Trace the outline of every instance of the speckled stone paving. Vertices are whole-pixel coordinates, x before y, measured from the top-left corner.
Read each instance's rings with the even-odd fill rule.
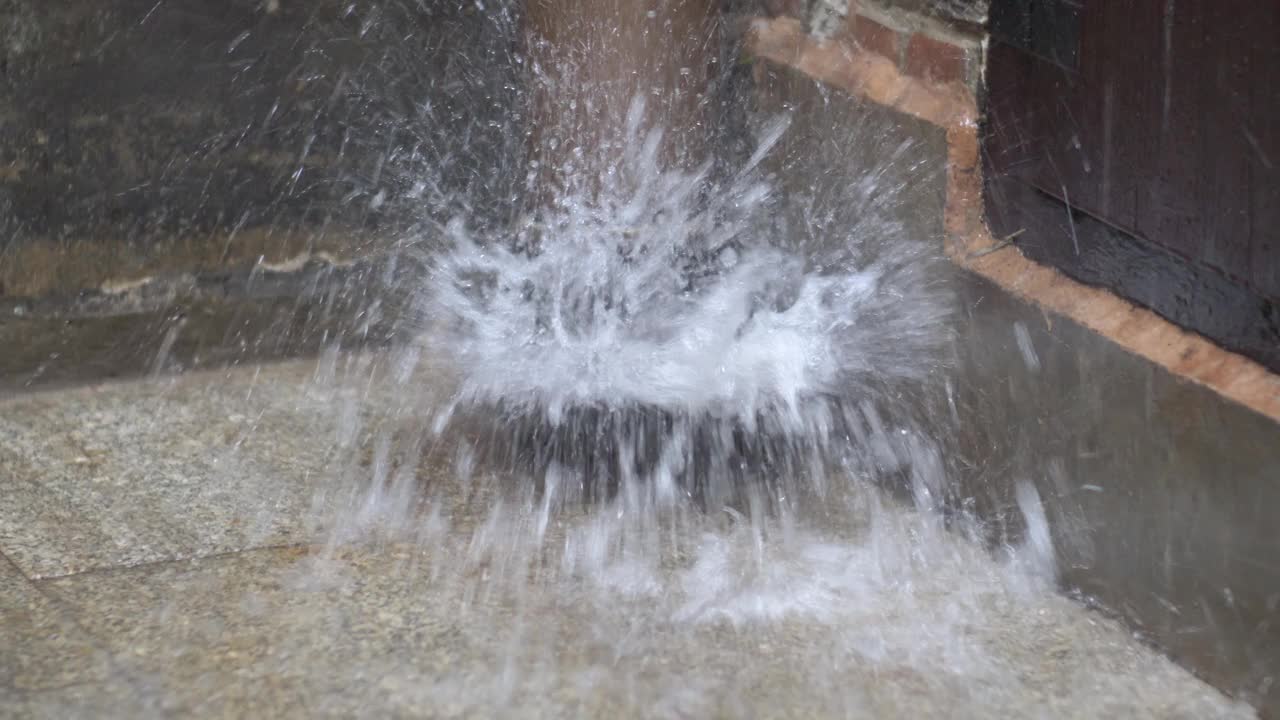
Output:
[[[780,566],[793,574],[762,578],[749,597],[771,592],[784,600],[815,586],[836,598],[830,611],[747,622],[682,618],[681,609],[701,590],[677,567],[648,594],[612,593],[585,579],[566,578],[524,594],[487,593],[484,578],[459,570],[474,523],[458,518],[429,543],[384,543],[325,548],[311,512],[316,492],[345,462],[337,448],[347,412],[365,412],[317,383],[315,360],[39,393],[0,402],[0,717],[789,717],[918,718],[1057,717],[1246,718],[1254,712],[1225,698],[1131,636],[1120,626],[1052,592],[1019,591],[1003,581],[996,562],[958,538],[941,540],[935,554],[948,562],[863,586],[852,570],[830,585],[817,581],[867,561],[868,547],[810,543]],[[738,536],[725,536],[714,547],[733,551]]]

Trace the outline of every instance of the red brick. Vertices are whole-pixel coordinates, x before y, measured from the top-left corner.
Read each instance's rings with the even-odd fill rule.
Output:
[[[966,77],[966,50],[962,47],[926,36],[920,33],[911,35],[907,45],[904,71],[909,75],[924,78],[938,82],[963,82]]]
[[[899,36],[898,32],[864,16],[857,16],[852,19],[852,31],[855,42],[864,50],[882,55],[897,63],[899,55]]]
[[[801,18],[803,13],[803,0],[765,0],[764,6],[766,16],[771,17],[776,17],[780,16],[797,18]]]

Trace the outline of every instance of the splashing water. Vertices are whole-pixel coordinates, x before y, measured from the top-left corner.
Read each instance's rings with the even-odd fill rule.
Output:
[[[468,371],[462,394],[467,401],[502,401],[546,413],[554,423],[569,405],[644,403],[679,411],[745,416],[780,411],[798,421],[799,408],[819,394],[841,393],[861,377],[917,379],[945,335],[943,300],[927,293],[914,297],[910,250],[831,268],[814,268],[806,247],[783,248],[770,241],[767,214],[770,189],[754,170],[786,128],[785,122],[774,122],[751,161],[726,188],[706,191],[706,167],[690,173],[657,168],[658,132],[633,146],[622,162],[646,181],[624,202],[589,203],[570,197],[524,228],[511,243],[478,244],[458,221],[449,226],[454,247],[436,266],[432,310],[453,324],[446,339]],[[858,319],[898,313],[898,328]],[[881,362],[913,355],[921,360],[906,365]],[[860,238],[843,238],[856,249]],[[631,116],[643,113],[638,102]]]
[[[912,237],[901,223],[903,186],[886,180],[885,167],[899,161],[905,147],[883,153],[878,166],[850,167],[841,177],[815,177],[809,192],[784,192],[774,171],[794,130],[787,112],[761,122],[751,153],[728,171],[710,162],[664,158],[662,131],[645,127],[646,104],[633,100],[611,157],[581,165],[601,173],[568,188],[506,228],[476,217],[449,197],[447,219],[403,254],[417,260],[407,320],[416,340],[395,351],[381,374],[375,361],[327,356],[324,373],[352,392],[338,422],[337,446],[353,458],[324,496],[335,567],[347,541],[372,537],[421,549],[404,572],[469,628],[501,628],[502,640],[473,640],[491,654],[478,667],[439,674],[422,691],[428,701],[479,713],[583,714],[585,705],[557,705],[562,694],[648,716],[746,715],[751,702],[769,701],[770,654],[799,668],[809,686],[772,703],[845,717],[947,716],[892,693],[926,686],[935,698],[968,698],[966,708],[1018,715],[1022,676],[1003,664],[1009,638],[1059,630],[1039,623],[1056,581],[1053,542],[1038,494],[1020,485],[1016,504],[1032,533],[1001,562],[980,546],[978,522],[956,508],[943,440],[953,417],[933,408],[947,386],[955,304],[928,238]],[[980,699],[972,687],[1000,688]],[[307,571],[324,576],[327,559]]]
[[[748,633],[797,620],[845,630],[894,606],[916,608],[863,633],[839,633],[849,657],[973,670],[985,661],[934,617],[941,611],[956,622],[991,593],[1018,598],[1046,586],[1044,575],[1023,572],[1048,546],[1037,545],[955,598],[935,602],[981,551],[954,536],[968,520],[942,515],[950,484],[929,404],[949,363],[955,304],[930,238],[911,236],[902,221],[905,183],[938,170],[902,163],[911,144],[883,147],[874,166],[860,167],[848,151],[839,177],[815,176],[815,188],[783,190],[796,114],[786,110],[757,116],[751,146],[737,161],[674,156],[643,97],[635,98],[617,128],[595,129],[600,157],[571,156],[555,195],[507,226],[477,217],[468,198],[420,196],[440,211],[401,256],[414,260],[406,321],[416,338],[393,353],[380,385],[369,361],[327,357],[321,368],[350,402],[337,417],[337,446],[353,459],[315,502],[327,508],[334,558],[348,540],[374,537],[421,546],[430,558],[412,572],[463,615],[513,606],[512,641],[495,673],[497,698],[541,682],[568,682],[535,659],[570,623],[627,658],[662,653],[634,636],[726,625]],[[850,137],[802,152],[881,141],[858,129]],[[706,694],[691,686],[692,697],[671,702],[704,702]],[[885,498],[903,493],[913,511]],[[403,185],[444,187],[419,178]]]
[[[691,170],[660,167],[661,132],[639,132],[645,104],[636,100],[628,114],[626,151],[609,177],[639,178],[634,187],[606,182],[602,193],[564,196],[506,238],[476,238],[460,217],[447,224],[449,250],[432,260],[421,315],[430,319],[429,344],[448,348],[461,377],[452,408],[441,416],[437,431],[456,413],[494,417],[507,429],[506,453],[514,470],[578,472],[574,485],[589,495],[614,492],[625,479],[669,503],[678,485],[705,501],[723,502],[741,495],[745,475],[762,470],[780,488],[802,473],[820,485],[833,462],[847,462],[851,436],[865,430],[870,406],[886,397],[887,389],[924,381],[940,361],[948,338],[949,296],[928,274],[928,260],[917,244],[859,233],[780,239],[771,215],[778,205],[761,164],[788,128],[785,116],[768,123],[752,156],[724,182],[709,181],[710,163]]]
[[[264,707],[311,715],[437,717],[984,717],[1248,717],[1113,624],[1056,593],[1055,545],[1071,527],[1021,476],[1007,507],[1026,532],[994,550],[958,487],[965,446],[950,357],[957,309],[931,231],[907,230],[919,209],[907,187],[938,179],[939,168],[910,164],[898,128],[855,128],[843,114],[832,137],[802,110],[762,111],[739,158],[671,153],[650,105],[636,98],[617,124],[577,139],[566,183],[520,195],[520,145],[510,44],[459,36],[491,62],[422,62],[416,50],[472,21],[432,15],[450,4],[377,0],[342,5],[343,21],[387,51],[334,89],[358,100],[332,127],[355,149],[346,201],[411,236],[322,309],[360,311],[353,335],[376,339],[383,320],[411,339],[388,347],[347,352],[335,341],[312,369],[302,361],[84,391],[26,403],[30,417],[75,422],[64,440],[22,413],[0,419],[4,442],[48,463],[10,508],[33,508],[36,526],[70,515],[33,499],[75,484],[108,504],[74,549],[127,530],[113,557],[161,561],[107,572],[43,576],[59,624],[44,627],[45,602],[14,644],[42,646],[65,621],[100,639],[149,711],[118,716],[271,714]],[[89,682],[66,686],[88,717],[109,714],[91,688],[121,690],[95,656]],[[46,695],[22,661],[0,700]],[[1028,328],[1012,327],[1028,373],[1042,365]],[[505,1],[459,5],[510,22]],[[127,464],[99,451],[111,442],[130,449]],[[174,346],[176,327],[159,349],[158,370]],[[58,662],[89,646],[56,644]],[[320,549],[277,546],[324,536]],[[83,475],[64,472],[69,452]],[[433,103],[417,93],[437,84]]]
[[[674,562],[724,598],[737,562],[753,557],[754,576],[794,586],[801,566],[836,553],[811,535],[818,516],[842,533],[876,484],[904,489],[931,524],[937,525],[949,482],[921,401],[948,363],[954,302],[927,238],[910,238],[899,220],[902,186],[884,181],[884,173],[909,147],[906,143],[884,154],[881,167],[849,168],[841,191],[785,196],[775,174],[792,121],[788,111],[758,121],[753,146],[735,165],[670,156],[641,96],[636,97],[603,152],[617,157],[571,158],[556,196],[505,229],[471,216],[465,202],[440,202],[450,217],[404,254],[419,262],[408,322],[417,339],[399,351],[381,429],[363,426],[351,411],[338,444],[355,449],[358,437],[373,437],[371,472],[356,469],[334,524],[334,544],[379,527],[421,539],[429,527],[433,543],[459,531],[460,517],[471,527],[457,573],[485,568],[486,584],[463,595],[509,592],[519,597],[560,580],[610,586],[628,596],[688,585],[669,573]],[[755,603],[767,619],[838,600],[819,580],[813,592]],[[706,597],[671,610],[685,620],[718,614]],[[744,556],[725,543],[750,539]],[[446,395],[414,393],[418,381]]]

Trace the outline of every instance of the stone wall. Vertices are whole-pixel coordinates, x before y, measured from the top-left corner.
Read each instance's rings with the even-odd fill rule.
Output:
[[[810,37],[826,41],[846,42],[889,59],[906,75],[943,83],[958,81],[975,88],[980,78],[987,2],[980,0],[766,0],[764,15],[796,18]]]
[[[0,298],[33,298],[73,295],[89,288],[115,287],[160,274],[219,270],[248,263],[280,263],[310,251],[313,257],[357,255],[415,219],[403,204],[417,178],[459,187],[469,182],[451,169],[491,165],[505,157],[506,135],[489,125],[509,115],[511,79],[496,76],[511,64],[488,61],[488,55],[510,51],[503,21],[447,2],[428,12],[402,2],[362,3],[237,0],[125,0],[108,4],[83,0],[3,0],[0,11],[0,259]],[[400,149],[415,140],[420,154],[445,152],[454,158],[435,165]]]
[[[515,64],[510,61],[518,20],[508,3],[497,2],[481,13],[472,3],[363,2],[280,0],[0,0],[0,338],[23,337],[23,348],[77,345],[61,335],[82,324],[86,344],[100,335],[89,318],[132,317],[156,331],[140,333],[140,354],[155,354],[172,316],[204,315],[230,303],[276,300],[296,309],[349,283],[367,294],[370,284],[353,277],[399,243],[418,238],[442,215],[463,205],[475,219],[498,214],[520,159]],[[8,371],[30,374],[49,360],[29,350],[4,357]],[[233,339],[231,314],[212,326],[203,344],[211,347]],[[36,343],[37,326],[55,333]],[[147,366],[131,359],[121,367]]]

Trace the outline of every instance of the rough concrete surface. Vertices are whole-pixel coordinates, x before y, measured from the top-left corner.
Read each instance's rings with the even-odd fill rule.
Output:
[[[485,524],[463,513],[428,541],[319,547],[308,504],[352,460],[335,451],[348,411],[375,418],[393,384],[368,392],[323,381],[336,359],[329,358],[45,392],[6,400],[0,407],[0,717],[315,716],[444,717],[502,716],[797,717],[1250,717],[1249,708],[1234,705],[1105,618],[1049,591],[1008,584],[998,563],[975,545],[946,534],[912,550],[912,512],[885,509],[889,544],[877,550],[861,541],[819,543],[777,567],[798,573],[778,588],[783,594],[881,553],[898,564],[902,582],[881,585],[855,574],[828,591],[849,594],[832,613],[795,613],[741,622],[705,621],[667,612],[699,588],[676,583],[652,599],[617,594],[588,577],[566,577],[518,595],[503,594],[497,565],[458,570]],[[704,540],[731,553],[750,536],[729,534]],[[443,482],[436,491],[461,503],[465,486]],[[940,561],[913,569],[912,555],[922,552]]]

